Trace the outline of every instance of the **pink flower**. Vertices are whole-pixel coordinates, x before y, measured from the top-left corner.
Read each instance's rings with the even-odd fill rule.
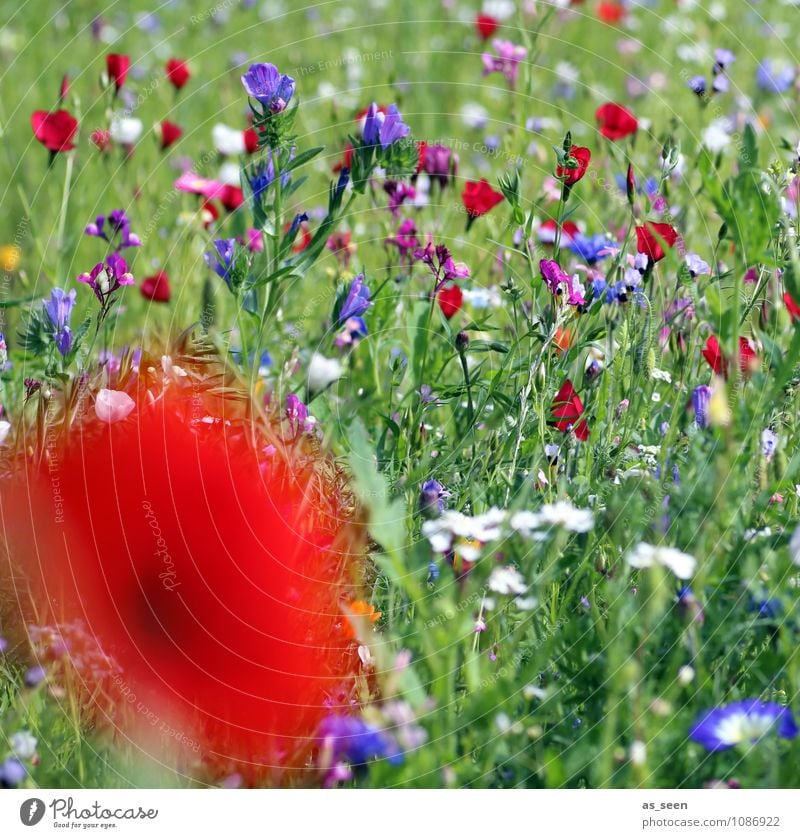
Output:
[[[95,410],[98,420],[110,424],[124,420],[135,409],[135,401],[124,391],[101,389],[97,394],[95,402]]]
[[[489,75],[494,72],[499,72],[503,74],[510,86],[515,86],[519,71],[519,63],[527,57],[527,48],[509,41],[497,39],[493,41],[493,48],[497,52],[496,56],[489,53],[482,53],[482,59],[484,66],[483,76]]]

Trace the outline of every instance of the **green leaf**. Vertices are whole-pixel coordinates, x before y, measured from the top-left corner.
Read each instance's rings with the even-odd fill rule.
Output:
[[[348,461],[353,477],[353,490],[367,513],[369,535],[389,553],[397,553],[404,549],[406,542],[406,532],[405,523],[407,516],[404,500],[398,498],[392,500],[390,486],[386,476],[379,472],[377,465],[377,459],[365,428],[359,419],[351,425],[349,436],[351,449]]]

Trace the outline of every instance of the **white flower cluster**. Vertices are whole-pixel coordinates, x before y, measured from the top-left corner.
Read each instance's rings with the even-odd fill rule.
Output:
[[[544,541],[552,528],[561,528],[569,532],[582,533],[587,532],[593,527],[594,519],[591,511],[577,508],[567,501],[558,501],[552,504],[546,504],[537,511],[518,511],[509,516],[508,511],[494,507],[485,513],[472,517],[453,510],[446,511],[438,518],[425,522],[422,527],[422,533],[429,541],[433,550],[438,553],[446,553],[458,546],[458,552],[466,561],[475,561],[479,556],[479,546],[499,539],[503,534],[503,525],[507,522],[512,531],[537,541]]]
[[[656,546],[641,542],[627,557],[627,561],[630,566],[637,569],[647,568],[658,565],[667,568],[678,578],[684,580],[691,578],[698,562],[694,557],[675,548],[662,545]]]

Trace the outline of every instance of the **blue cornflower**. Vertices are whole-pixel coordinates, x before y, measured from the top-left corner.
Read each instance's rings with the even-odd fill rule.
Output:
[[[220,239],[213,241],[214,251],[205,253],[204,258],[208,266],[229,285],[231,281],[231,275],[234,265],[235,243],[235,239]]]
[[[402,117],[395,103],[389,106],[384,114],[379,111],[377,104],[373,102],[367,111],[362,135],[364,142],[368,145],[375,145],[379,143],[384,150],[398,140],[410,135],[410,128],[402,122]]]
[[[354,716],[330,715],[322,722],[319,732],[320,737],[331,749],[334,762],[344,760],[353,765],[362,765],[373,759],[385,758],[392,764],[396,765],[402,763],[403,757],[395,742],[383,731]]]
[[[693,389],[691,400],[694,411],[697,424],[700,428],[705,428],[708,426],[709,408],[712,391],[708,385],[701,385]]]
[[[252,65],[247,72],[241,78],[242,83],[249,96],[253,97],[273,113],[279,113],[285,109],[295,92],[295,82],[292,77],[280,73],[274,65],[267,63],[257,63]]]
[[[370,290],[364,283],[364,274],[359,274],[353,279],[348,290],[347,295],[338,314],[338,322],[341,324],[351,318],[359,317],[365,313],[371,304],[370,295]]]
[[[729,50],[722,48],[716,49],[714,54],[715,62],[713,70],[716,73],[723,71],[729,67],[736,59],[735,55]]]
[[[592,236],[588,236],[581,233],[575,233],[567,247],[590,266],[612,254],[613,250],[613,244],[605,234],[596,234]]]
[[[752,612],[756,612],[759,617],[766,619],[776,619],[783,614],[783,609],[781,601],[777,598],[757,599],[751,596],[748,606],[748,610]]]
[[[766,59],[760,63],[756,73],[756,78],[757,84],[760,90],[771,93],[786,93],[792,86],[795,79],[795,68],[790,65],[782,64],[776,68],[770,59]]]
[[[707,83],[705,77],[701,75],[697,75],[690,78],[687,83],[688,87],[698,96],[701,97],[705,95],[707,87]]]
[[[16,757],[10,757],[0,764],[0,787],[7,789],[15,788],[24,780],[27,775],[27,771],[23,764]]]
[[[767,734],[773,732],[782,738],[791,739],[795,738],[799,731],[789,708],[781,706],[773,702],[763,702],[757,699],[745,699],[706,712],[700,715],[691,729],[690,738],[710,751],[719,751],[728,749],[737,745],[749,745],[755,743]]]
[[[77,293],[75,289],[71,289],[68,293],[59,287],[52,290],[50,300],[44,302],[44,308],[53,328],[53,339],[61,355],[65,356],[69,353],[72,343],[72,334],[70,326],[71,314],[76,302]]]

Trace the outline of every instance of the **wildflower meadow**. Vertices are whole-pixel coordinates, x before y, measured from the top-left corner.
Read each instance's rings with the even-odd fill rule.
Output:
[[[0,78],[0,788],[29,790],[82,788],[795,789],[800,785],[800,421],[800,146],[797,0],[404,0],[347,0],[305,5],[276,0],[1,1]]]

